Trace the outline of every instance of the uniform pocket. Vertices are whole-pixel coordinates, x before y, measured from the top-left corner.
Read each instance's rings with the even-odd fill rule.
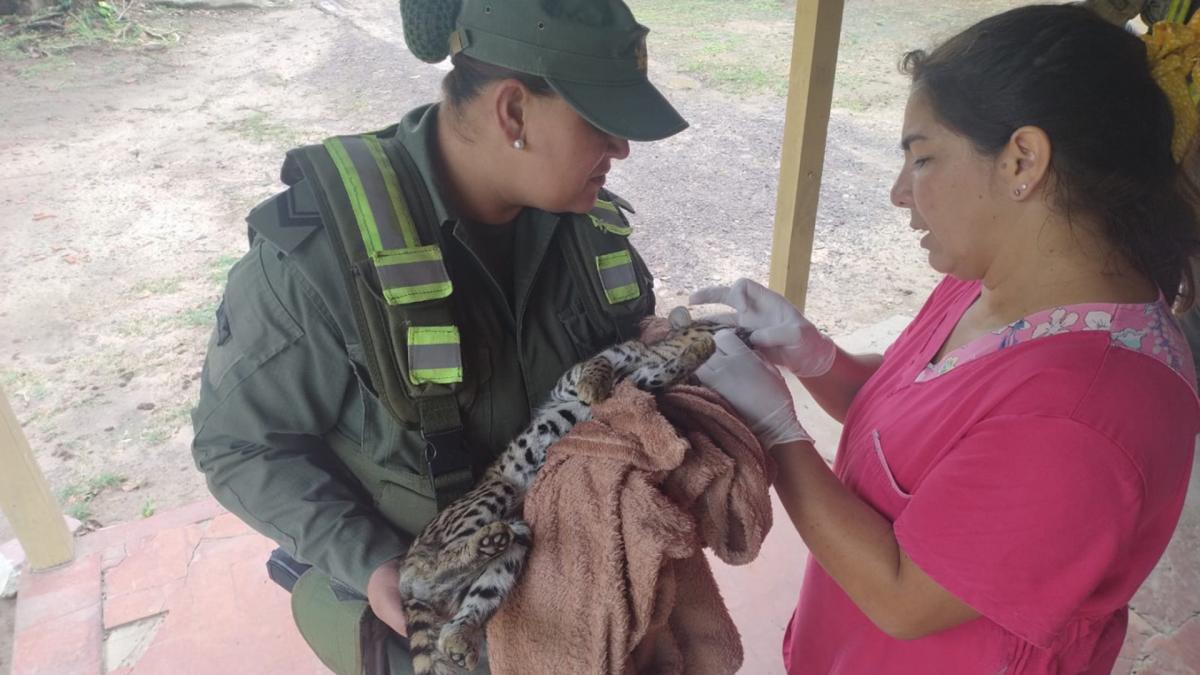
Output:
[[[236,264],[230,272],[228,286],[216,313],[216,326],[210,339],[205,368],[207,381],[214,389],[234,386],[304,335],[302,328],[285,308],[271,287],[260,258],[262,247],[257,247]]]
[[[907,506],[911,499],[911,494],[907,492],[898,484],[888,464],[884,441],[878,430],[874,430],[864,438],[859,439],[853,461],[848,463],[842,481],[857,495],[890,521],[894,521]]]
[[[557,316],[575,350],[575,361],[581,361],[587,359],[616,342],[618,338],[614,333],[611,325],[598,325],[594,319],[588,315],[587,311],[573,301],[570,305],[559,310]]]

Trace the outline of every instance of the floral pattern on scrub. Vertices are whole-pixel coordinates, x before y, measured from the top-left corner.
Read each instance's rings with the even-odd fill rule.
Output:
[[[1196,382],[1196,376],[1187,345],[1164,299],[1156,302],[1140,304],[1088,303],[1063,306],[1042,310],[989,333],[951,352],[938,362],[929,364],[916,376],[916,382],[924,382],[939,377],[959,366],[986,355],[1035,339],[1072,332],[1108,331],[1112,344],[1153,357],[1166,365],[1189,382]]]

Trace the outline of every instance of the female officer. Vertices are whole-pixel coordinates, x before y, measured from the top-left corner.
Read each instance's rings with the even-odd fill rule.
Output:
[[[613,163],[629,155],[629,141],[665,139],[687,125],[646,78],[645,32],[621,0],[460,0],[402,1],[406,40],[416,56],[435,63],[452,51],[454,68],[444,79],[444,102],[418,108],[381,133],[341,137],[291,152],[282,174],[290,188],[250,213],[252,250],[232,269],[207,357],[199,404],[194,413],[194,456],[219,502],[281,545],[273,567],[293,590],[293,609],[299,629],[324,661],[338,673],[409,673],[397,583],[397,564],[412,536],[443,506],[454,498],[527,421],[529,413],[568,366],[609,344],[635,335],[639,321],[655,309],[650,275],[627,241],[626,203],[602,189]]]
[[[906,159],[891,193],[894,204],[908,210],[933,267],[947,275],[917,316],[882,357],[853,357],[837,349],[781,297],[749,281],[698,292],[693,302],[723,302],[735,308],[737,323],[752,330],[753,352],[726,333],[700,377],[738,407],[780,464],[775,489],[812,554],[783,648],[788,673],[1045,673],[1109,673],[1123,643],[1129,600],[1160,558],[1182,510],[1200,418],[1192,360],[1171,308],[1191,302],[1195,288],[1190,259],[1197,251],[1196,205],[1171,154],[1172,118],[1166,97],[1153,81],[1142,41],[1078,6],[1025,6],[982,21],[929,53],[911,52],[904,61],[913,81],[900,140]],[[845,425],[835,467],[828,469],[795,418],[788,389],[759,356],[795,371],[822,407]]]

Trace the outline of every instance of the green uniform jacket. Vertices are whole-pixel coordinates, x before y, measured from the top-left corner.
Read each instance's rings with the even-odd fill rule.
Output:
[[[401,425],[374,395],[342,276],[309,190],[300,182],[252,212],[249,220],[257,233],[249,252],[231,270],[204,367],[199,402],[193,414],[195,459],[218,502],[295,555],[362,595],[372,570],[404,552],[410,539],[436,512],[424,460],[425,443],[414,425]],[[531,411],[572,364],[617,341],[636,336],[640,320],[654,311],[652,280],[639,256],[633,255],[641,296],[617,305],[606,305],[589,284],[596,266],[567,245],[586,219],[527,209],[514,222],[511,290],[507,293],[468,246],[468,233],[442,202],[433,169],[438,106],[415,109],[402,120],[397,134],[420,169],[441,223],[441,245],[454,287],[456,322],[461,329],[465,382],[459,398],[467,442],[478,473],[527,422]]]

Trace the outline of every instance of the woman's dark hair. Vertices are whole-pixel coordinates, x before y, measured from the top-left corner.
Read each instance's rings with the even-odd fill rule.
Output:
[[[443,93],[446,104],[454,110],[461,110],[464,105],[475,99],[488,84],[505,79],[514,79],[520,82],[536,96],[545,96],[554,95],[554,91],[544,78],[519,72],[506,68],[486,63],[464,55],[460,52],[452,56],[453,69],[445,75],[442,84]]]
[[[900,69],[912,77],[914,90],[925,94],[940,122],[969,139],[983,156],[996,157],[1018,127],[1035,126],[1045,131],[1052,145],[1051,173],[1054,204],[1071,220],[1078,213],[1099,224],[1107,240],[1141,273],[1152,279],[1170,303],[1179,298],[1184,308],[1192,303],[1196,289],[1192,258],[1200,252],[1200,228],[1197,224],[1200,191],[1170,155],[1174,120],[1167,97],[1151,77],[1143,41],[1082,7],[1069,5],[1039,5],[1018,8],[981,21],[930,52],[914,51],[904,55]]]

